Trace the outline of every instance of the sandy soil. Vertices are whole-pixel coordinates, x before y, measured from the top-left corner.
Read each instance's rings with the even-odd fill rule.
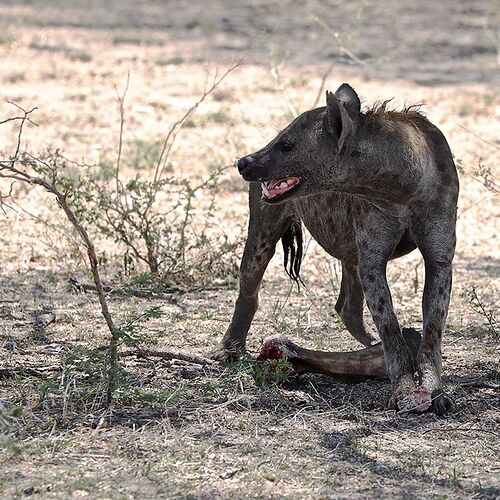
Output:
[[[390,388],[384,380],[353,384],[320,376],[306,376],[279,387],[256,387],[246,366],[227,369],[126,358],[129,386],[118,393],[116,412],[110,421],[100,408],[100,394],[88,392],[88,375],[56,369],[74,346],[101,346],[107,334],[94,296],[70,290],[68,277],[89,281],[81,253],[62,215],[40,190],[16,190],[17,212],[0,213],[0,369],[57,367],[44,376],[0,377],[0,400],[7,410],[20,406],[24,413],[10,428],[13,438],[0,456],[0,495],[5,497],[178,498],[498,498],[500,491],[498,330],[489,329],[486,314],[499,318],[500,251],[497,195],[485,187],[478,168],[498,184],[500,138],[498,3],[485,0],[464,2],[356,1],[140,1],[9,0],[0,4],[0,118],[14,113],[7,100],[38,109],[22,143],[33,152],[60,147],[68,157],[99,163],[115,157],[119,131],[117,96],[131,76],[126,102],[124,143],[130,156],[133,143],[155,143],[201,94],[217,70],[219,75],[237,57],[245,60],[200,107],[178,139],[170,159],[169,174],[201,180],[212,169],[266,144],[296,113],[312,107],[325,74],[327,88],[334,90],[344,81],[351,82],[365,104],[394,97],[394,106],[423,102],[426,115],[443,130],[462,172],[454,287],[444,348],[446,385],[458,402],[458,412],[443,419],[430,415],[404,417],[382,409]],[[305,346],[342,351],[359,347],[331,314],[339,285],[339,265],[310,241],[302,272],[308,288],[298,292],[282,273],[280,251],[271,264],[261,291],[261,306],[252,328],[249,349],[255,354],[263,338],[278,332]],[[110,296],[111,311],[119,319],[157,305],[164,314],[142,327],[154,347],[207,355],[227,327],[236,295],[236,283],[230,275],[221,289],[162,296],[151,300]],[[397,313],[403,325],[419,327],[423,274],[420,255],[415,252],[389,265],[389,276]],[[243,232],[247,217],[246,186],[233,170],[226,177],[218,198],[218,222],[234,235]],[[0,126],[0,149],[4,158],[16,143],[14,124]],[[476,287],[485,315],[470,304],[470,287]],[[56,321],[39,331],[36,319],[54,314]],[[104,271],[107,280],[115,279],[119,267],[111,261]],[[151,165],[140,164],[141,174],[151,172]]]

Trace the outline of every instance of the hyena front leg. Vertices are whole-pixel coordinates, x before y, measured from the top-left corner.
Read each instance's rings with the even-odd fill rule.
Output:
[[[263,275],[275,251],[276,244],[285,232],[291,220],[288,209],[282,205],[274,206],[266,205],[261,202],[261,186],[252,182],[249,195],[250,215],[247,239],[240,267],[240,279],[239,294],[235,306],[231,322],[224,336],[212,356],[215,360],[226,361],[236,358],[245,347],[247,334],[258,306],[258,292]]]

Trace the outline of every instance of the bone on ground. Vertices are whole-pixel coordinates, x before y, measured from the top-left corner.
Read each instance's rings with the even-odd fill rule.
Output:
[[[342,375],[376,377],[387,377],[384,359],[384,351],[381,343],[376,344],[360,350],[347,352],[333,352],[319,351],[302,348],[284,337],[274,337],[266,341],[257,359],[259,361],[287,358],[296,373],[321,373],[329,375]],[[414,359],[417,353],[421,340],[420,333],[410,327],[402,332]]]

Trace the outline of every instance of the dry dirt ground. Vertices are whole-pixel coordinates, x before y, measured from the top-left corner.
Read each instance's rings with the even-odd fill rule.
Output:
[[[91,279],[64,218],[42,190],[15,190],[16,211],[0,212],[0,398],[5,414],[21,407],[23,414],[9,422],[0,456],[0,496],[7,498],[364,498],[499,498],[500,488],[498,330],[487,321],[498,319],[500,258],[497,192],[500,138],[498,3],[494,1],[263,1],[55,0],[7,0],[0,3],[0,120],[15,111],[5,100],[39,108],[25,134],[26,147],[38,153],[48,146],[63,148],[67,156],[96,163],[116,153],[119,119],[115,85],[121,92],[130,73],[126,107],[124,144],[154,144],[201,94],[217,67],[221,73],[236,57],[245,60],[200,107],[180,135],[171,156],[169,174],[201,178],[215,165],[229,164],[238,156],[263,146],[296,112],[311,108],[327,71],[326,86],[332,90],[345,80],[353,84],[366,104],[394,97],[394,106],[425,102],[424,111],[445,132],[462,172],[454,287],[444,347],[445,380],[459,411],[442,419],[430,414],[403,416],[382,409],[390,388],[385,381],[350,382],[309,375],[281,386],[257,387],[246,364],[226,369],[146,359],[125,358],[128,384],[119,389],[112,418],[102,410],[101,387],[91,383],[92,370],[77,372],[61,364],[70,351],[103,344],[107,335],[94,295],[71,291],[67,278]],[[305,346],[339,351],[360,348],[331,313],[339,285],[339,266],[310,241],[302,270],[307,289],[297,292],[282,272],[280,250],[271,264],[261,291],[261,306],[252,328],[248,350],[256,354],[263,338],[278,332]],[[110,308],[118,320],[156,305],[164,314],[142,326],[153,347],[207,355],[227,328],[237,291],[231,276],[212,289],[146,299],[110,296]],[[423,272],[417,252],[389,264],[390,283],[401,324],[419,327]],[[218,222],[235,235],[244,231],[247,211],[245,185],[231,170],[218,195]],[[7,157],[15,142],[14,125],[0,126],[1,154]],[[119,265],[110,263],[104,270],[106,280],[115,280]],[[6,370],[28,368],[33,371],[12,378]],[[483,186],[487,169],[495,185]],[[142,160],[140,174],[148,173],[152,167]],[[475,286],[481,306],[469,298]],[[44,327],[44,317],[56,320]]]

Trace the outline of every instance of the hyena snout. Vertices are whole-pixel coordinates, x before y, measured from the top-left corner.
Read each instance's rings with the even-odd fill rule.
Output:
[[[252,165],[254,162],[254,158],[250,154],[239,159],[237,163],[237,167],[240,174],[241,175],[243,175],[245,170],[248,171],[248,170]]]

